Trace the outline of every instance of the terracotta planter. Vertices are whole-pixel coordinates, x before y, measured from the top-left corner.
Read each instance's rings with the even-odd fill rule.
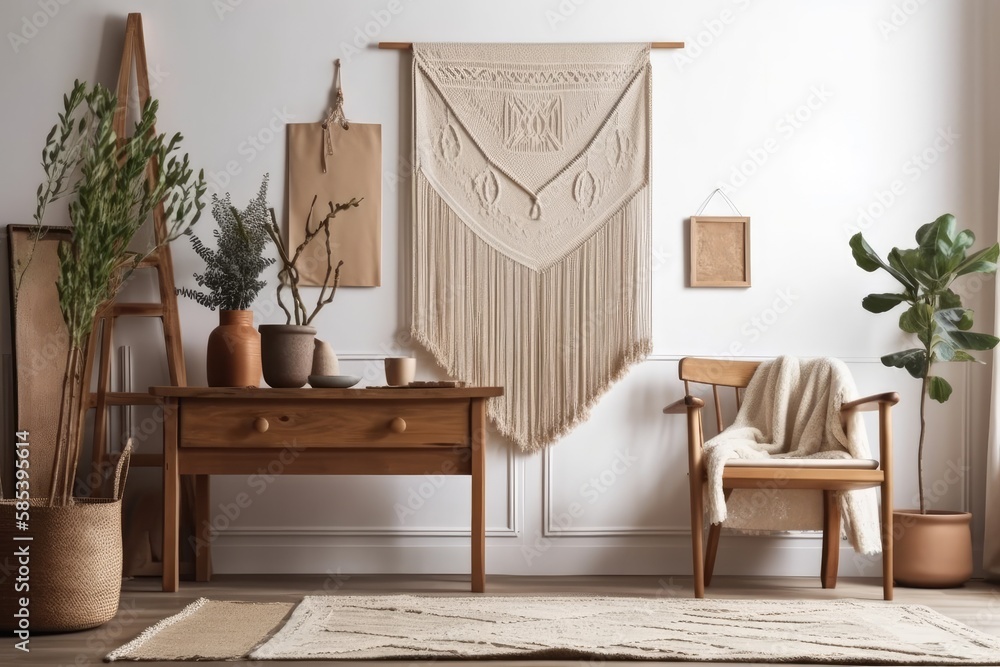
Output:
[[[253,312],[248,310],[223,310],[219,312],[220,325],[209,334],[207,354],[207,384],[212,387],[259,387],[262,372],[261,355],[261,336],[253,326]]]
[[[306,384],[312,367],[316,329],[310,326],[292,325],[260,325],[263,371],[264,378],[269,386],[277,388],[300,388]]]
[[[893,563],[894,579],[898,585],[925,588],[944,588],[961,586],[972,576],[973,570],[971,528],[971,514],[966,512],[931,511],[924,515],[917,510],[900,510],[893,512],[893,530],[894,548]]]

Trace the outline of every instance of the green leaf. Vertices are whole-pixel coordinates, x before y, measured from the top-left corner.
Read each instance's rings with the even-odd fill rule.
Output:
[[[932,344],[932,353],[931,358],[932,362],[942,361],[947,362],[954,361],[958,351],[952,343],[943,339],[937,339]]]
[[[952,359],[952,361],[959,362],[967,362],[986,363],[977,359],[963,350],[956,350]]]
[[[917,291],[922,285],[930,290],[936,290],[940,288],[940,280],[934,272],[934,262],[933,258],[926,256],[918,249],[905,249],[893,248],[888,255],[889,264],[908,277],[913,285],[910,291]]]
[[[849,243],[855,260],[859,267],[868,272],[873,272],[882,267],[884,265],[873,250],[867,243],[860,232],[852,236]]]
[[[933,314],[935,319],[941,327],[948,331],[955,330],[968,331],[973,325],[973,319],[974,311],[970,309],[960,308],[949,308],[940,310]]]
[[[975,241],[975,234],[970,230],[963,230],[956,235],[953,247],[956,252],[964,254],[965,251],[972,247]]]
[[[918,249],[901,250],[894,247],[893,253],[897,254],[898,260],[906,272],[920,285],[929,289],[937,289],[939,285],[939,277],[934,273],[934,260]]]
[[[942,292],[939,297],[939,307],[943,309],[956,308],[962,308],[962,301],[961,297],[949,288]]]
[[[928,394],[932,399],[942,403],[946,402],[952,393],[952,388],[948,382],[942,378],[937,376],[928,376]]]
[[[923,259],[923,270],[934,279],[942,278],[950,272],[949,265],[960,261],[962,251],[955,248],[956,221],[954,216],[946,213],[933,222],[921,227],[916,234],[916,239],[919,245],[918,253]]]
[[[904,294],[882,293],[871,294],[864,298],[861,305],[868,311],[874,313],[881,313],[890,310],[900,303],[905,302],[908,296]]]
[[[943,241],[949,245],[955,236],[956,222],[954,215],[950,214],[945,214],[940,216],[934,221],[918,228],[915,238],[921,248],[932,250],[936,247]]]
[[[902,313],[899,319],[899,327],[904,331],[908,333],[918,334],[923,332],[927,332],[932,325],[934,313],[932,307],[926,304],[919,303],[913,305],[908,309]]]
[[[907,267],[903,263],[901,257],[901,250],[898,248],[894,248],[887,254],[887,261],[890,266],[910,278],[913,283],[915,280]]]
[[[882,363],[886,366],[900,368],[904,368],[915,378],[922,379],[927,370],[927,356],[925,350],[917,348],[907,350],[886,355],[881,358]]]
[[[954,277],[954,270],[965,260],[966,256],[965,249],[957,246],[953,240],[947,247],[939,249],[938,253],[929,259],[933,264],[935,268],[934,275],[943,280],[943,285],[950,284]]]
[[[884,269],[906,288],[915,289],[916,285],[914,280],[897,269],[883,262],[865,240],[860,232],[850,238],[850,245],[855,260],[859,267],[868,272],[873,272],[879,268]]]
[[[997,262],[1000,255],[1000,244],[994,244],[987,248],[977,252],[970,256],[957,267],[955,271],[956,276],[960,276],[972,273],[995,273],[997,270]]]
[[[1000,341],[1000,339],[993,335],[963,331],[952,331],[949,335],[958,347],[968,350],[984,351],[993,349]]]

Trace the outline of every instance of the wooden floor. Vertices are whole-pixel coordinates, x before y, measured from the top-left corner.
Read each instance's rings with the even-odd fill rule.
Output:
[[[113,621],[97,629],[77,633],[32,637],[30,655],[13,650],[13,638],[2,638],[8,644],[0,650],[0,664],[67,666],[100,665],[105,654],[135,637],[148,626],[175,613],[199,597],[230,600],[297,601],[309,594],[373,594],[392,593],[468,595],[468,578],[459,577],[375,576],[368,575],[310,576],[221,576],[208,583],[181,582],[179,593],[160,593],[158,580],[144,578],[125,582],[119,612]],[[487,594],[579,594],[690,597],[692,590],[690,577],[516,577],[496,576],[487,578]],[[827,599],[846,598],[881,600],[881,585],[878,579],[841,579],[836,590],[819,589],[818,578],[757,578],[715,577],[707,597],[754,599]],[[925,605],[984,632],[1000,636],[1000,587],[976,580],[959,589],[944,590],[896,589],[896,603]],[[203,662],[198,665],[286,665],[294,663],[284,661],[259,663],[229,662]],[[526,667],[539,661],[517,661],[518,667]],[[333,664],[323,661],[306,661],[310,665]],[[403,662],[394,664],[412,667],[421,663]],[[460,667],[457,661],[449,661],[449,667]],[[157,662],[142,665],[177,665]],[[671,665],[706,665],[686,662]],[[500,665],[502,661],[491,661],[489,665]]]

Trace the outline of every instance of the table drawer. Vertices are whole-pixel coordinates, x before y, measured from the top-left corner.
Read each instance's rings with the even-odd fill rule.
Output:
[[[405,447],[435,445],[469,445],[470,419],[470,400],[388,400],[375,402],[348,400],[335,401],[313,400],[223,400],[199,399],[184,401],[181,413],[180,440],[181,447],[314,447],[355,447],[361,445],[376,447]]]

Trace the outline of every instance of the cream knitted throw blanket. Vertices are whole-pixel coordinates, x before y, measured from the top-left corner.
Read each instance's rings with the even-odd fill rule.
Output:
[[[705,444],[708,483],[707,496],[710,522],[744,530],[816,530],[822,527],[822,499],[820,491],[769,489],[738,489],[733,492],[727,506],[722,487],[722,474],[727,461],[735,459],[798,458],[872,458],[861,414],[854,412],[848,417],[845,431],[840,418],[841,405],[858,397],[854,382],[844,362],[829,358],[805,359],[784,356],[761,364],[745,391],[742,405],[733,424]],[[841,493],[841,506],[844,530],[855,549],[865,555],[881,552],[879,515],[875,488]]]
[[[589,409],[608,388],[651,350],[650,299],[649,96],[650,72],[647,44],[415,44],[413,66],[414,133],[412,334],[452,376],[474,384],[504,386],[505,396],[490,401],[488,413],[500,432],[528,451],[550,444],[587,417]]]

